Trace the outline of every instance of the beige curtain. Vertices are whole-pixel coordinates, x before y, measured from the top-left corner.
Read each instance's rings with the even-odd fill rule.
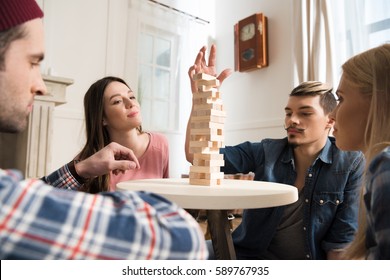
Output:
[[[294,84],[297,85],[302,82],[312,80],[316,80],[333,85],[332,73],[333,57],[333,45],[331,31],[332,30],[331,11],[329,4],[329,0],[293,0],[293,36],[294,44],[293,49],[294,71]]]

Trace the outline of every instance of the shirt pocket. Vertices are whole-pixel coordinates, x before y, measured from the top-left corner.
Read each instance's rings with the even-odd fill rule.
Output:
[[[333,220],[337,210],[337,207],[343,202],[344,198],[344,192],[321,192],[314,194],[313,200],[315,211],[314,210],[315,219],[321,223],[330,224]]]
[[[342,192],[320,192],[322,193],[314,194],[314,201],[317,205],[322,206],[330,206],[332,205],[337,206],[343,202],[344,198],[344,193]]]

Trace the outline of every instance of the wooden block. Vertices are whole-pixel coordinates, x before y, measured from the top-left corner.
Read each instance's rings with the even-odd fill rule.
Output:
[[[189,178],[189,183],[192,185],[197,185],[210,186],[214,186],[221,185],[223,179],[195,179]]]
[[[209,122],[193,121],[191,119],[190,125],[191,129],[195,129],[208,128],[218,129],[223,130],[224,128],[224,124],[222,123]]]
[[[200,86],[204,86],[217,87],[220,85],[219,80],[215,79],[211,80],[197,80],[197,82],[196,82],[199,89]]]
[[[190,141],[205,141],[220,142],[224,142],[224,136],[222,135],[206,135],[208,134],[202,135],[197,135],[195,134],[190,136]]]
[[[190,141],[189,146],[190,148],[205,147],[213,147],[213,142],[211,141]]]
[[[195,116],[213,116],[226,117],[226,112],[222,110],[208,109],[201,110],[199,109],[195,111],[193,111],[192,115]]]
[[[221,104],[216,104],[210,103],[212,104],[194,104],[193,108],[193,112],[195,112],[199,110],[214,110],[223,111],[223,105]]]
[[[206,134],[196,134],[196,133],[190,135],[190,147],[216,147],[220,148],[224,146],[224,135],[212,134],[204,133]],[[195,143],[191,144],[191,142],[212,142],[212,144],[205,143],[203,144],[197,144]],[[194,132],[195,129],[192,129],[191,132]]]
[[[190,130],[190,141],[224,141],[224,136],[221,131],[221,135],[220,135],[216,133],[212,133],[206,132],[212,130],[209,128],[193,128],[191,129]]]
[[[200,116],[191,116],[191,122],[211,122],[224,124],[226,119],[226,117],[224,116],[206,115]]]
[[[213,148],[218,149],[224,146],[223,142],[213,141],[190,141],[189,146],[191,148],[200,148],[198,147],[205,148]]]
[[[195,80],[212,80],[217,79],[216,76],[204,73],[198,73],[193,76],[194,81]]]
[[[220,153],[214,154],[203,154],[198,153],[194,154],[194,159],[199,160],[223,160],[223,154],[218,154]]]
[[[219,153],[219,148],[209,147],[190,147],[189,150],[189,152],[193,154],[200,153],[210,154],[215,153]]]
[[[220,135],[217,133],[221,133],[222,135],[222,130],[209,128],[193,128],[195,129],[190,129],[190,135],[206,135],[204,136],[211,135]]]
[[[213,128],[193,128],[195,129],[190,129],[190,135],[206,135],[214,136],[212,135],[222,136],[223,134],[223,129]],[[214,141],[215,140],[209,139],[210,141]]]
[[[193,78],[195,80],[212,80],[216,79],[216,77],[205,73],[198,73],[194,75]]]
[[[224,160],[206,160],[194,159],[193,161],[193,165],[198,166],[224,166]]]
[[[217,88],[212,88],[208,91],[200,92],[193,93],[193,98],[221,98],[221,95]]]
[[[194,105],[211,104],[217,104],[222,105],[223,103],[222,99],[216,98],[193,98],[193,103]]]
[[[220,172],[220,166],[196,166],[192,165],[191,167],[190,165],[190,174],[191,172],[198,173],[216,173]]]
[[[205,141],[218,142],[222,142],[222,145],[218,145],[221,147],[223,146],[224,140],[224,136],[222,135],[196,135],[195,133],[194,137],[191,137],[190,141]]]
[[[194,179],[222,179],[224,178],[224,174],[223,172],[211,173],[198,173],[190,172],[189,177],[189,178]]]
[[[211,90],[213,88],[215,88],[215,86],[209,85],[198,85],[198,92],[205,92]],[[219,82],[217,79],[217,86],[219,86]]]
[[[198,142],[206,141],[210,141],[209,137],[210,139],[210,137],[206,135],[190,135],[190,142],[193,141],[200,141]]]

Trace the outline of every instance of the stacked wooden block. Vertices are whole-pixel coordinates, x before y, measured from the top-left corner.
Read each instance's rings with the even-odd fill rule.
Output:
[[[196,80],[199,92],[193,93],[193,102],[194,106],[190,126],[190,151],[194,156],[193,165],[190,166],[189,179],[190,184],[197,185],[208,185],[206,186],[220,185],[224,177],[223,172],[220,172],[220,167],[224,165],[223,155],[219,153],[219,148],[223,147],[224,136],[223,133],[226,115],[223,109],[221,94],[218,90],[219,82],[216,77],[202,73],[194,75],[194,80]]]

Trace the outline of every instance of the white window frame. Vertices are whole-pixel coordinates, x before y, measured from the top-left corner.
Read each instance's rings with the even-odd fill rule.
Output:
[[[153,46],[153,63],[146,63],[138,59],[137,72],[138,82],[142,79],[139,69],[143,66],[147,66],[152,68],[152,84],[150,85],[152,93],[152,97],[146,97],[139,93],[141,85],[138,83],[137,90],[138,101],[140,102],[141,106],[143,121],[143,126],[148,130],[167,132],[170,131],[176,131],[178,128],[178,83],[176,74],[178,71],[178,63],[176,59],[178,53],[179,35],[156,27],[155,26],[145,25],[139,33],[139,37],[138,41],[141,42],[140,37],[144,34],[153,37],[153,43],[157,39],[163,39],[169,41],[171,45],[170,66],[166,67],[156,64],[154,43]],[[154,72],[157,69],[162,69],[170,73],[169,88],[168,96],[165,100],[155,96],[158,85],[156,84]],[[168,123],[163,127],[157,125],[154,121],[154,117],[152,116],[154,112],[153,108],[158,101],[167,101],[168,105],[168,109],[166,113],[168,114]],[[149,111],[141,105],[145,102],[145,99],[149,99],[150,104]],[[143,51],[138,44],[138,53]],[[137,56],[140,58],[141,54]]]

